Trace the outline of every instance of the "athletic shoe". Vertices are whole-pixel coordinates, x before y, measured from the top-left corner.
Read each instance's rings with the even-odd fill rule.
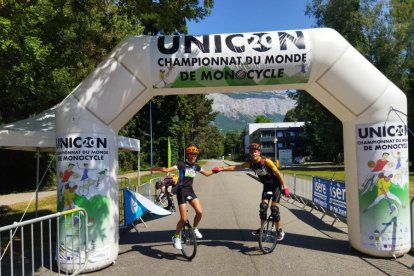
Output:
[[[203,236],[202,235],[198,229],[199,228],[194,228],[194,233],[197,238],[198,239],[202,239]]]
[[[281,228],[277,231],[277,240],[280,241],[284,239],[285,234]]]
[[[254,236],[258,237],[260,233],[260,228],[251,232],[253,236]]]
[[[179,250],[183,249],[182,248],[181,241],[180,237],[173,236],[172,239],[173,244],[174,248],[178,249]]]

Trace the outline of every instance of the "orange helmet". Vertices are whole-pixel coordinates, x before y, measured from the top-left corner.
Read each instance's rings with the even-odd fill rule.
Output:
[[[185,150],[187,154],[192,154],[190,153],[196,154],[198,155],[200,151],[200,150],[197,146],[193,144],[189,144],[186,148]]]
[[[248,147],[249,150],[260,150],[260,145],[257,143],[251,143]]]

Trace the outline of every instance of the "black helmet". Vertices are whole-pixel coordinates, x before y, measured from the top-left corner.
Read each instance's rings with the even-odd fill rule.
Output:
[[[257,143],[251,143],[248,147],[249,150],[260,150],[260,145]]]
[[[162,182],[161,181],[157,181],[155,184],[155,187],[157,190],[161,188],[162,184]]]

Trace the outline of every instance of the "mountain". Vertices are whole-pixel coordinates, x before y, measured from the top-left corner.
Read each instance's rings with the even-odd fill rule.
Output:
[[[212,110],[219,113],[215,120],[215,123],[220,130],[224,132],[228,132],[234,130],[241,130],[245,128],[247,123],[253,123],[255,120],[257,115],[262,115],[273,120],[275,122],[282,122],[285,116],[288,111],[296,106],[296,102],[287,96],[288,94],[293,92],[284,90],[282,91],[261,91],[225,93],[216,93],[207,95],[208,99],[213,99]]]

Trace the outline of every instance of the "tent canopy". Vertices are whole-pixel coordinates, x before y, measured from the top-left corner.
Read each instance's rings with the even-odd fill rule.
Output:
[[[0,126],[0,149],[18,150],[25,151],[30,151],[51,152],[56,150],[55,141],[56,141],[55,120],[55,112],[56,106],[55,106],[35,116],[12,123]],[[118,136],[118,147],[120,150],[140,152],[140,140],[122,136]]]

